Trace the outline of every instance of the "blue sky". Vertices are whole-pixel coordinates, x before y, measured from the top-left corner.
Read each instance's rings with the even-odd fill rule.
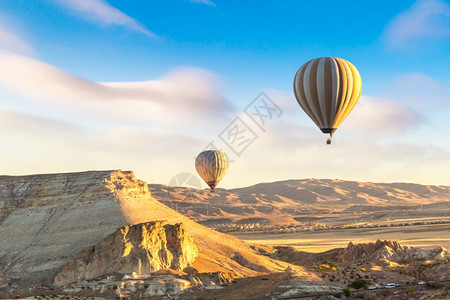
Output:
[[[450,3],[438,0],[400,1],[199,1],[179,0],[155,1],[54,0],[38,1],[0,1],[0,145],[2,174],[23,174],[121,168],[134,170],[138,177],[154,183],[168,183],[176,173],[195,172],[192,158],[212,141],[228,153],[233,162],[221,186],[232,187],[282,179],[315,177],[382,182],[411,182],[448,185],[450,173],[450,117]],[[332,147],[324,145],[325,138],[297,105],[292,92],[292,81],[297,69],[308,60],[322,56],[342,57],[353,63],[361,73],[363,84],[362,97],[356,108],[337,132]],[[237,116],[254,125],[242,111],[263,90],[284,112],[264,128],[252,127],[258,138],[238,157],[220,139],[220,134]]]

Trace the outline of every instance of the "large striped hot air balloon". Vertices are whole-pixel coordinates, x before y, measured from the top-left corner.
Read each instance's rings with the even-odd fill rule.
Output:
[[[349,62],[343,59],[334,57],[321,57],[309,61],[300,67],[295,76],[294,81],[294,94],[299,104],[306,113],[321,130],[324,134],[330,134],[330,138],[326,142],[331,144],[331,138],[339,126],[352,110],[358,101],[361,93],[362,83],[360,75],[357,69]]]
[[[229,166],[229,162],[226,154],[220,151],[216,150],[208,150],[200,153],[197,157],[195,161],[195,166],[198,173],[202,179],[206,182],[213,193],[215,188],[220,181],[225,175],[227,171]]]

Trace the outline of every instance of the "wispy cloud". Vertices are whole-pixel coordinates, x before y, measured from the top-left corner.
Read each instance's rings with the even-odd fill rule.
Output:
[[[35,51],[29,43],[23,39],[16,33],[3,23],[0,23],[0,49],[2,49],[16,52],[29,55],[36,55]],[[0,14],[0,18],[1,16],[4,20],[4,16]]]
[[[0,91],[5,90],[8,97],[15,94],[19,96],[17,100],[25,103],[24,107],[17,105],[17,112],[0,107],[0,141],[2,173],[19,174],[50,172],[64,172],[91,169],[132,169],[143,178],[153,182],[167,183],[172,176],[182,171],[195,172],[192,158],[210,141],[229,120],[234,109],[220,94],[220,79],[215,75],[202,69],[182,68],[169,73],[155,80],[139,82],[94,82],[70,73],[36,59],[0,50]]]
[[[205,70],[192,68],[183,68],[175,70],[155,80],[135,82],[94,82],[70,73],[38,60],[13,53],[0,51],[0,87],[16,94],[36,105],[45,106],[64,118],[69,114],[74,122],[96,127],[101,126],[130,125],[140,127],[156,127],[177,132],[181,130],[185,132],[187,136],[193,136],[200,133],[204,135],[208,133],[215,134],[224,123],[228,121],[234,109],[230,102],[220,96],[221,81],[217,76]]]
[[[136,82],[94,82],[70,73],[38,60],[9,52],[0,51],[0,85],[6,89],[22,96],[27,99],[43,101],[61,107],[67,107],[98,115],[112,115],[130,120],[139,121],[149,124],[159,121],[169,124],[178,124],[187,120],[198,122],[203,119],[208,120],[224,116],[233,111],[231,104],[219,96],[220,80],[213,74],[205,70],[190,68],[179,69],[155,80]]]
[[[325,145],[326,136],[312,126],[301,125],[295,122],[285,120],[285,122],[272,126],[256,140],[230,168],[227,175],[232,178],[225,178],[223,184],[231,183],[237,186],[244,186],[259,182],[276,181],[285,179],[316,178],[336,178],[350,180],[384,182],[416,182],[440,184],[445,184],[445,178],[450,175],[450,170],[446,167],[450,162],[450,152],[444,145],[435,145],[422,141],[410,141],[403,139],[401,135],[397,135],[395,139],[384,140],[379,138],[376,131],[364,131],[363,127],[358,134],[343,128],[336,134],[332,145]],[[233,180],[233,176],[239,177],[242,173],[252,175]],[[390,124],[378,124],[383,127]]]
[[[339,130],[345,130],[347,134],[354,134],[361,137],[378,138],[403,135],[417,130],[419,126],[425,122],[424,117],[417,111],[405,105],[395,101],[378,97],[362,96],[355,108],[343,123]]]
[[[213,1],[207,0],[190,0],[190,2],[197,3],[205,4],[209,6],[216,6],[216,5]]]
[[[450,6],[445,2],[438,0],[418,0],[415,4],[395,17],[387,26],[384,33],[384,39],[388,46],[393,49],[406,47],[423,39],[433,39],[446,38],[450,37]]]
[[[126,27],[131,30],[142,33],[151,37],[156,37],[156,35],[138,22],[138,21],[119,10],[103,0],[53,0],[58,3],[74,11],[81,13],[83,17],[93,22],[105,25],[117,25]]]
[[[419,72],[415,72],[413,73],[408,73],[398,76],[388,87],[387,93],[392,97],[403,103],[422,111],[430,111],[445,107],[450,101],[450,91],[445,85],[433,78]]]
[[[2,154],[0,161],[2,167],[1,174],[21,174],[78,171],[97,169],[127,169],[134,170],[141,178],[145,178],[150,182],[168,183],[169,179],[181,169],[189,170],[193,167],[192,158],[197,151],[203,146],[200,141],[180,133],[157,128],[145,128],[133,126],[119,125],[93,128],[70,122],[0,108],[0,147]]]
[[[421,113],[410,106],[410,104],[392,100],[387,98],[362,95],[357,105],[342,124],[338,130],[339,135],[344,131],[346,136],[353,135],[365,138],[369,132],[371,137],[383,138],[385,137],[400,136],[414,131],[421,125],[426,122],[424,117]],[[300,124],[307,126],[317,127],[302,110],[295,99],[293,93],[287,93],[277,90],[265,90],[283,111],[283,115],[284,121]],[[319,133],[320,129],[313,129]],[[305,127],[302,131],[306,130]]]
[[[287,98],[281,93],[268,92],[269,97],[279,105],[296,112],[283,111],[282,122],[268,126],[266,131],[256,140],[230,168],[228,176],[237,176],[251,172],[252,177],[239,180],[239,186],[253,183],[295,178],[337,178],[350,180],[384,182],[397,181],[445,184],[445,176],[450,176],[450,170],[443,166],[450,163],[450,152],[445,146],[432,144],[428,141],[411,139],[415,130],[423,129],[425,122],[421,114],[405,105],[389,99],[362,96],[355,109],[344,122],[337,132],[332,145],[325,145],[326,136],[307,119],[300,107],[288,107],[289,103],[283,104]],[[227,184],[228,178],[222,183]],[[296,103],[292,96],[292,103]]]

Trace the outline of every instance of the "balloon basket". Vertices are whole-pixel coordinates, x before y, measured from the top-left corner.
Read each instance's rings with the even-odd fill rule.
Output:
[[[328,138],[326,141],[327,146],[328,145],[332,144],[332,142],[331,138]]]

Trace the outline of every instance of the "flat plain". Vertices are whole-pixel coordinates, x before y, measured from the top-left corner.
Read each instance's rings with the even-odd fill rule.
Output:
[[[373,242],[378,239],[383,240],[394,240],[408,246],[421,247],[427,249],[431,249],[440,246],[450,249],[450,224],[433,224],[431,225],[418,225],[391,227],[371,228],[339,229],[318,230],[292,233],[279,233],[249,232],[229,233],[240,239],[251,243],[272,246],[291,246],[299,250],[309,252],[321,252],[336,248],[345,248],[350,241],[354,243],[364,243]]]

